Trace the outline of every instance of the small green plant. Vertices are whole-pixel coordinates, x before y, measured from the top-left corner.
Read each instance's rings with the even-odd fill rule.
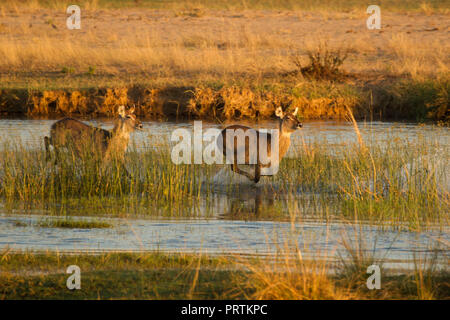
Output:
[[[70,218],[62,218],[58,219],[46,219],[38,223],[39,227],[52,228],[66,228],[83,229],[106,228],[111,228],[112,225],[104,221],[90,220],[86,220]]]
[[[94,75],[96,72],[96,67],[94,66],[89,66],[88,69],[87,73],[85,74],[90,75]]]
[[[191,8],[193,9],[189,9],[176,12],[175,15],[176,17],[183,16],[191,17],[195,18],[199,18],[205,15],[205,11],[203,9],[199,8]]]
[[[73,74],[75,71],[73,67],[65,67],[67,66],[63,67],[61,70],[61,73],[66,74]]]
[[[26,227],[30,225],[22,221],[14,221],[13,223],[15,227]]]
[[[327,45],[320,45],[317,50],[307,52],[309,62],[307,66],[303,66],[300,55],[295,55],[292,57],[292,61],[295,65],[297,69],[291,73],[294,74],[300,74],[305,77],[318,80],[337,80],[342,78],[346,75],[341,69],[341,67],[348,56],[348,51],[344,50],[332,50],[327,47]]]

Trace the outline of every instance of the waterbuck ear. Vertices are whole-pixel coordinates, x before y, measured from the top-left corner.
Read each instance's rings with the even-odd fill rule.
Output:
[[[135,110],[135,106],[133,103],[133,106],[129,109],[129,113],[132,114],[134,114]]]
[[[295,111],[293,113],[294,116],[296,116],[298,112],[298,107],[296,107]]]
[[[281,107],[278,107],[275,112],[275,115],[280,118],[282,119],[284,116],[283,111]]]
[[[118,111],[118,115],[119,113],[120,117],[124,118],[126,115],[125,108],[122,104],[120,107],[119,105]]]

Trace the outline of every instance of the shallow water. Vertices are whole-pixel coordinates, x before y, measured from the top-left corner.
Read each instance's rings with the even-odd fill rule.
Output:
[[[209,219],[169,220],[135,219],[106,219],[114,227],[105,229],[73,229],[40,227],[38,222],[49,218],[45,216],[0,215],[0,247],[7,247],[13,250],[29,249],[40,250],[57,250],[61,252],[147,251],[190,252],[217,254],[241,253],[248,254],[274,254],[277,250],[277,246],[283,247],[287,240],[295,241],[301,249],[304,258],[318,258],[333,261],[337,255],[348,256],[342,241],[351,241],[363,238],[363,250],[367,252],[375,251],[375,257],[391,268],[412,268],[415,260],[429,259],[436,251],[441,258],[448,257],[450,250],[441,244],[450,243],[449,229],[429,231],[420,233],[383,230],[376,226],[364,225],[356,227],[352,224],[305,221],[304,223],[291,223],[264,221],[237,221]],[[21,222],[23,226],[16,226],[17,222]]]
[[[379,142],[389,141],[395,137],[399,143],[405,143],[413,141],[420,136],[424,136],[438,142],[442,146],[448,147],[450,143],[450,128],[441,128],[437,134],[434,126],[419,126],[415,124],[384,122],[358,122],[363,139],[368,142],[375,140]],[[352,125],[346,122],[326,121],[312,121],[304,123],[303,128],[292,135],[292,140],[288,155],[293,156],[303,143],[322,143],[331,146],[347,145],[352,142],[357,143],[357,138]],[[31,148],[43,147],[43,137],[49,134],[50,127],[56,120],[42,120],[0,119],[0,140],[19,141]],[[170,143],[171,134],[175,129],[182,128],[192,130],[194,122],[169,122],[143,121],[144,129],[135,133],[131,137],[131,143],[138,147],[144,145],[148,146],[150,141],[154,145]],[[112,120],[93,120],[84,122],[107,129],[113,128]],[[263,128],[276,128],[276,121],[266,121],[255,126]],[[222,126],[218,124],[202,122],[203,129],[212,128],[221,128]]]
[[[352,240],[360,233],[367,249],[375,249],[375,253],[393,268],[412,268],[414,259],[431,255],[436,247],[440,248],[439,256],[448,258],[450,238],[448,227],[419,233],[404,231],[400,232],[375,226],[365,225],[360,232],[351,224],[329,222],[316,219],[293,225],[287,222],[270,221],[260,211],[278,205],[270,192],[261,192],[253,187],[247,187],[239,194],[233,196],[219,193],[212,196],[213,201],[212,214],[207,218],[163,219],[159,218],[127,219],[108,218],[115,226],[110,229],[64,229],[38,227],[37,222],[46,216],[32,215],[22,215],[20,210],[13,215],[0,205],[0,247],[19,249],[70,251],[151,250],[197,252],[201,250],[211,253],[233,253],[264,254],[274,252],[277,243],[283,242],[288,233],[304,249],[306,255],[335,258],[340,252],[345,255],[342,242],[347,237]],[[362,136],[365,141],[375,140],[379,143],[390,142],[394,136],[398,143],[412,142],[422,136],[437,142],[447,150],[450,142],[450,129],[440,128],[437,132],[434,127],[381,122],[359,123]],[[349,143],[358,142],[352,125],[341,122],[304,122],[304,129],[293,134],[291,147],[287,157],[295,157],[305,144],[324,143],[329,146],[345,148]],[[19,141],[28,148],[43,148],[43,136],[48,135],[53,120],[22,120],[0,119],[0,140]],[[178,128],[192,129],[193,123],[157,122],[144,122],[144,130],[132,135],[132,141],[137,149],[169,144],[172,131]],[[301,199],[307,204],[301,209],[303,217],[312,217],[314,213],[309,203],[314,201],[314,195],[302,194]],[[108,129],[112,127],[111,121],[96,120],[89,123]],[[273,128],[276,122],[264,122],[259,127]],[[204,123],[203,128],[214,127],[221,128],[216,124]],[[248,184],[246,178],[234,181],[240,184]],[[17,221],[25,222],[26,226],[16,226]],[[448,157],[448,154],[439,154],[439,149],[435,155]],[[229,170],[218,173],[224,175],[229,174]],[[264,178],[260,184],[265,185]]]

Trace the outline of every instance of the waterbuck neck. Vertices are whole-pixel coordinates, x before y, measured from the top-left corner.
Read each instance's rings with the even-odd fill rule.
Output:
[[[112,138],[119,139],[123,139],[127,141],[128,142],[130,135],[130,131],[125,124],[121,119],[119,119],[115,121],[115,125],[113,129],[111,130]]]
[[[290,137],[292,133],[285,130],[283,130],[283,120],[279,118],[279,158],[281,162],[281,160],[287,152],[289,148],[290,144]]]
[[[114,128],[110,131],[111,133],[111,137],[108,144],[105,156],[105,161],[110,161],[113,157],[118,159],[123,160],[125,152],[127,148],[130,135],[130,130],[126,127],[121,119],[116,120]]]

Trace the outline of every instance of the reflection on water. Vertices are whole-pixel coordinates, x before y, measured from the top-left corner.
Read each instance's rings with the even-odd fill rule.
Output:
[[[270,210],[274,205],[274,200],[275,198],[273,193],[263,191],[259,188],[255,187],[256,188],[244,188],[238,193],[233,196],[227,196],[227,208],[219,216],[219,218],[229,220],[258,220],[262,219],[261,215],[268,214],[267,210]]]

